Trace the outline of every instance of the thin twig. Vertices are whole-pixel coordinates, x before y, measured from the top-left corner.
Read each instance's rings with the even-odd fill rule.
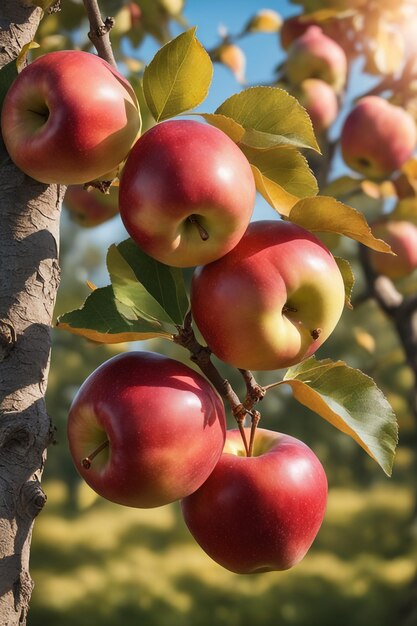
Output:
[[[95,47],[99,56],[105,60],[111,65],[117,69],[117,65],[113,53],[110,40],[109,33],[114,24],[114,18],[108,16],[103,23],[103,21],[97,0],[83,0],[84,5],[90,25],[90,30],[88,34],[89,38]]]

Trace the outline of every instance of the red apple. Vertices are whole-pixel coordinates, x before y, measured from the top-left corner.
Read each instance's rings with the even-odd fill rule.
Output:
[[[93,227],[104,223],[118,214],[118,189],[110,186],[109,193],[103,193],[98,189],[92,188],[87,191],[81,186],[72,185],[68,187],[65,195],[64,204],[68,210],[72,219],[83,227]]]
[[[309,27],[313,25],[318,26],[317,22],[313,20],[305,20],[305,16],[301,15],[297,15],[295,16],[291,16],[284,20],[280,32],[280,39],[281,45],[284,50],[288,50],[288,49],[294,41],[304,34]]]
[[[252,215],[256,192],[254,180],[249,163],[243,153],[229,137],[217,128],[199,122],[187,120],[175,120],[158,124],[146,132],[136,143],[129,155],[121,176],[119,195],[120,214],[127,230],[132,238],[147,254],[168,265],[184,267],[208,263],[225,254],[235,246],[243,235]]]
[[[351,168],[370,178],[379,179],[386,178],[401,167],[411,156],[415,148],[417,140],[416,124],[410,114],[400,107],[392,104],[379,96],[366,96],[358,101],[345,120],[341,135],[341,148],[343,157],[347,165]]]
[[[307,111],[311,119],[315,132],[320,133],[326,130],[330,127],[337,117],[339,109],[339,105],[337,96],[333,88],[325,82],[319,79],[310,78],[301,82],[291,93],[298,99],[300,103]]]
[[[224,451],[217,465],[204,484],[194,493],[182,500],[182,510],[185,521],[192,535],[207,554],[219,564],[235,573],[246,574],[288,569],[296,564],[304,557],[319,531],[325,512],[327,500],[327,479],[320,461],[307,445],[291,436],[263,429],[257,429],[253,456],[246,457],[239,430],[228,431]]]
[[[82,385],[73,402],[68,417],[68,437],[71,454],[78,471],[92,489],[109,500],[123,505],[146,508],[160,506],[181,498],[196,490],[208,477],[221,455],[225,437],[225,417],[223,403],[211,385],[200,375],[178,361],[151,352],[127,352],[111,358],[92,373]]]
[[[252,222],[237,246],[228,254],[215,262],[195,270],[191,290],[191,304],[193,317],[208,346],[217,357],[238,368],[253,370],[271,370],[291,366],[312,355],[330,335],[340,318],[344,305],[345,295],[343,279],[331,253],[313,234],[294,224],[279,220]]]
[[[343,48],[331,38],[324,34],[320,27],[312,25],[298,38],[289,46],[286,63],[286,75],[290,83],[296,85],[309,78],[318,78],[329,84],[338,93],[344,88],[347,76],[347,59]]]
[[[20,73],[6,94],[2,111],[1,123],[3,138],[10,156],[19,168],[34,179],[44,183],[81,184],[97,178],[118,166],[125,158],[136,138],[140,128],[140,119],[136,97],[130,84],[109,64],[94,54],[73,50],[52,52],[38,58]]]
[[[389,255],[372,250],[368,251],[370,263],[373,269],[376,273],[385,275],[394,280],[408,276],[412,272],[417,268],[417,226],[410,222],[406,221],[401,221],[387,220],[378,222],[372,226],[372,231],[375,236],[384,240],[391,246],[392,250],[397,256]]]

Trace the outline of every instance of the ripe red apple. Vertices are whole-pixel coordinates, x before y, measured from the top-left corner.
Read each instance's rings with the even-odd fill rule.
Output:
[[[20,73],[6,94],[2,110],[1,125],[4,142],[11,158],[21,170],[36,180],[44,183],[81,184],[93,180],[114,169],[124,160],[139,132],[140,122],[136,97],[130,84],[109,64],[94,54],[72,50],[52,52],[38,58]]]
[[[240,242],[230,253],[213,263],[196,269],[192,280],[191,303],[193,317],[208,346],[217,357],[238,368],[253,370],[272,370],[291,366],[312,355],[330,335],[340,318],[344,305],[345,295],[343,279],[331,253],[313,234],[294,224],[279,220],[252,222]]]
[[[381,179],[389,176],[403,165],[411,156],[415,148],[417,140],[416,124],[410,114],[400,107],[392,104],[379,96],[366,96],[358,101],[345,120],[341,135],[341,145],[342,155],[347,165],[351,168],[370,178]]]
[[[329,84],[338,93],[344,88],[347,76],[347,59],[343,48],[335,41],[323,33],[320,27],[312,25],[289,46],[286,63],[286,75],[290,83],[296,85],[308,78],[318,78]]]
[[[103,193],[98,189],[93,188],[87,191],[81,186],[72,185],[67,188],[64,201],[64,205],[68,210],[72,219],[80,225],[84,227],[94,227],[107,221],[118,214],[118,189],[110,186],[109,193]]]
[[[388,255],[372,250],[368,251],[370,263],[376,273],[385,275],[394,280],[408,276],[412,272],[417,268],[417,226],[410,222],[406,221],[401,221],[388,220],[375,223],[372,227],[372,231],[375,236],[384,240],[391,246],[392,250],[397,256]]]
[[[250,220],[254,205],[256,190],[251,168],[244,154],[226,134],[210,125],[188,120],[175,120],[158,124],[146,132],[136,143],[129,155],[121,176],[119,195],[120,214],[127,230],[132,238],[147,254],[168,265],[184,267],[208,263],[225,254],[235,246],[242,236]]]
[[[307,445],[291,436],[263,429],[257,429],[253,456],[247,458],[238,429],[228,431],[224,451],[217,465],[204,484],[194,493],[182,500],[182,510],[185,521],[192,535],[207,554],[219,564],[235,573],[246,574],[288,569],[298,563],[306,554],[318,532],[324,516],[327,500],[327,478],[320,461]]]
[[[104,498],[123,505],[146,508],[163,505],[188,495],[199,487],[211,473],[221,454],[225,438],[225,417],[223,403],[211,385],[200,375],[178,361],[151,352],[127,352],[111,358],[92,373],[82,385],[73,402],[68,417],[68,436],[71,455],[80,474],[91,487]]]
[[[339,109],[339,105],[337,96],[333,88],[325,82],[319,79],[314,78],[310,78],[301,82],[292,92],[294,96],[298,99],[300,103],[307,111],[311,119],[315,132],[320,133],[326,130],[330,127],[337,117]]]

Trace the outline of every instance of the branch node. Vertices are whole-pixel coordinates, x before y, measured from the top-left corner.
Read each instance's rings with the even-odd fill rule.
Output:
[[[1,318],[0,323],[0,362],[6,359],[14,348],[16,344],[17,340],[17,334],[13,324]]]

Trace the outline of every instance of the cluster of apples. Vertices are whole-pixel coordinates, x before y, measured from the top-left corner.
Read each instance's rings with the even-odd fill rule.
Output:
[[[48,53],[23,70],[6,94],[2,114],[2,135],[11,157],[24,172],[43,183],[78,184],[99,178],[124,163],[120,176],[119,203],[121,217],[132,239],[148,254],[160,262],[179,267],[196,267],[191,288],[191,313],[211,351],[226,363],[242,369],[270,370],[288,367],[313,354],[333,331],[344,308],[345,294],[343,280],[333,256],[313,234],[293,224],[278,220],[251,222],[256,190],[250,165],[240,148],[220,130],[196,121],[176,120],[159,123],[139,138],[138,104],[131,86],[115,69],[94,55],[75,51]],[[127,352],[105,362],[84,382],[73,401],[68,418],[69,447],[78,471],[90,486],[106,499],[129,506],[154,508],[180,499],[185,520],[193,536],[212,558],[233,572],[246,573],[285,569],[297,563],[307,552],[323,520],[327,496],[327,479],[318,458],[305,444],[289,436],[258,428],[252,456],[247,456],[239,431],[227,431],[223,402],[207,379],[178,361],[150,352]]]
[[[314,21],[302,20],[297,16],[284,21],[280,33],[281,45],[287,52],[285,73],[292,92],[309,113],[315,132],[320,133],[328,129],[339,115],[339,97],[346,84],[348,65],[348,58],[342,46],[337,42]],[[406,110],[377,95],[369,95],[359,99],[343,121],[340,139],[341,154],[346,164],[354,171],[369,179],[380,181],[390,177],[401,168],[412,155],[417,145],[417,131],[415,121]],[[371,250],[369,254],[369,261],[374,271],[385,275],[395,280],[407,276],[417,268],[417,228],[413,223],[402,220],[381,219],[373,224],[374,234],[388,242],[397,256],[388,258],[385,254]]]

